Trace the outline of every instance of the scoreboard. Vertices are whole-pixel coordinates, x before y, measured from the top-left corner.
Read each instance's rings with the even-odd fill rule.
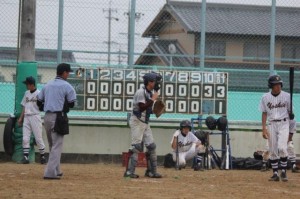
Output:
[[[169,70],[160,70],[155,72],[160,73],[163,78],[159,92],[159,98],[165,102],[166,106],[166,113],[199,114],[227,114],[228,73],[219,72],[185,71]],[[132,111],[132,105],[133,97],[137,89],[143,87],[143,76],[152,70],[138,69],[122,69],[100,68],[73,68],[75,74],[71,74],[67,81],[75,88],[77,95],[77,102],[74,110],[91,111],[109,111],[128,112]]]

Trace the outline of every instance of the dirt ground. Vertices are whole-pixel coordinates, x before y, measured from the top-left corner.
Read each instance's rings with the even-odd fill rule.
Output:
[[[61,180],[46,180],[42,179],[45,166],[36,163],[26,165],[10,163],[0,163],[0,198],[107,198],[168,198],[172,199],[177,198],[254,198],[300,198],[300,174],[288,172],[289,182],[269,182],[268,179],[271,175],[271,171],[267,172],[263,172],[251,170],[216,170],[194,171],[190,168],[183,169],[179,171],[159,167],[159,172],[163,175],[163,179],[155,179],[147,178],[143,176],[145,168],[139,166],[136,173],[141,175],[139,179],[133,179],[123,178],[124,167],[120,165],[102,164],[62,164],[62,171],[65,173]]]

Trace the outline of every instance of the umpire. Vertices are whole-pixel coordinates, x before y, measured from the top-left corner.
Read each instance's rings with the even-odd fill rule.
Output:
[[[69,73],[72,72],[70,65],[65,63],[62,63],[57,66],[57,75],[55,79],[50,81],[43,87],[41,91],[38,95],[37,103],[39,107],[44,109],[45,113],[44,120],[44,124],[48,140],[50,153],[48,163],[44,175],[44,179],[59,179],[63,174],[60,169],[60,162],[63,145],[64,134],[68,134],[68,132],[58,133],[58,131],[54,130],[55,125],[57,116],[57,113],[63,114],[67,112],[69,108],[73,108],[76,100],[76,93],[73,87],[66,81],[69,76]]]

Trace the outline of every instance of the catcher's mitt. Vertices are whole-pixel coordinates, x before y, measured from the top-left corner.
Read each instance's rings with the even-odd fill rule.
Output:
[[[156,116],[157,118],[160,117],[161,114],[165,112],[165,103],[163,101],[159,100],[157,100],[156,102],[155,100],[152,111]]]

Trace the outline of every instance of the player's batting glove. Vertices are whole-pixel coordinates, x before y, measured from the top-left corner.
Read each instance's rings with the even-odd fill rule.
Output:
[[[180,135],[180,130],[177,130],[174,134],[173,136],[176,137],[178,137],[179,133]]]
[[[295,116],[294,113],[290,113],[289,115],[289,119],[292,120],[293,120]]]

